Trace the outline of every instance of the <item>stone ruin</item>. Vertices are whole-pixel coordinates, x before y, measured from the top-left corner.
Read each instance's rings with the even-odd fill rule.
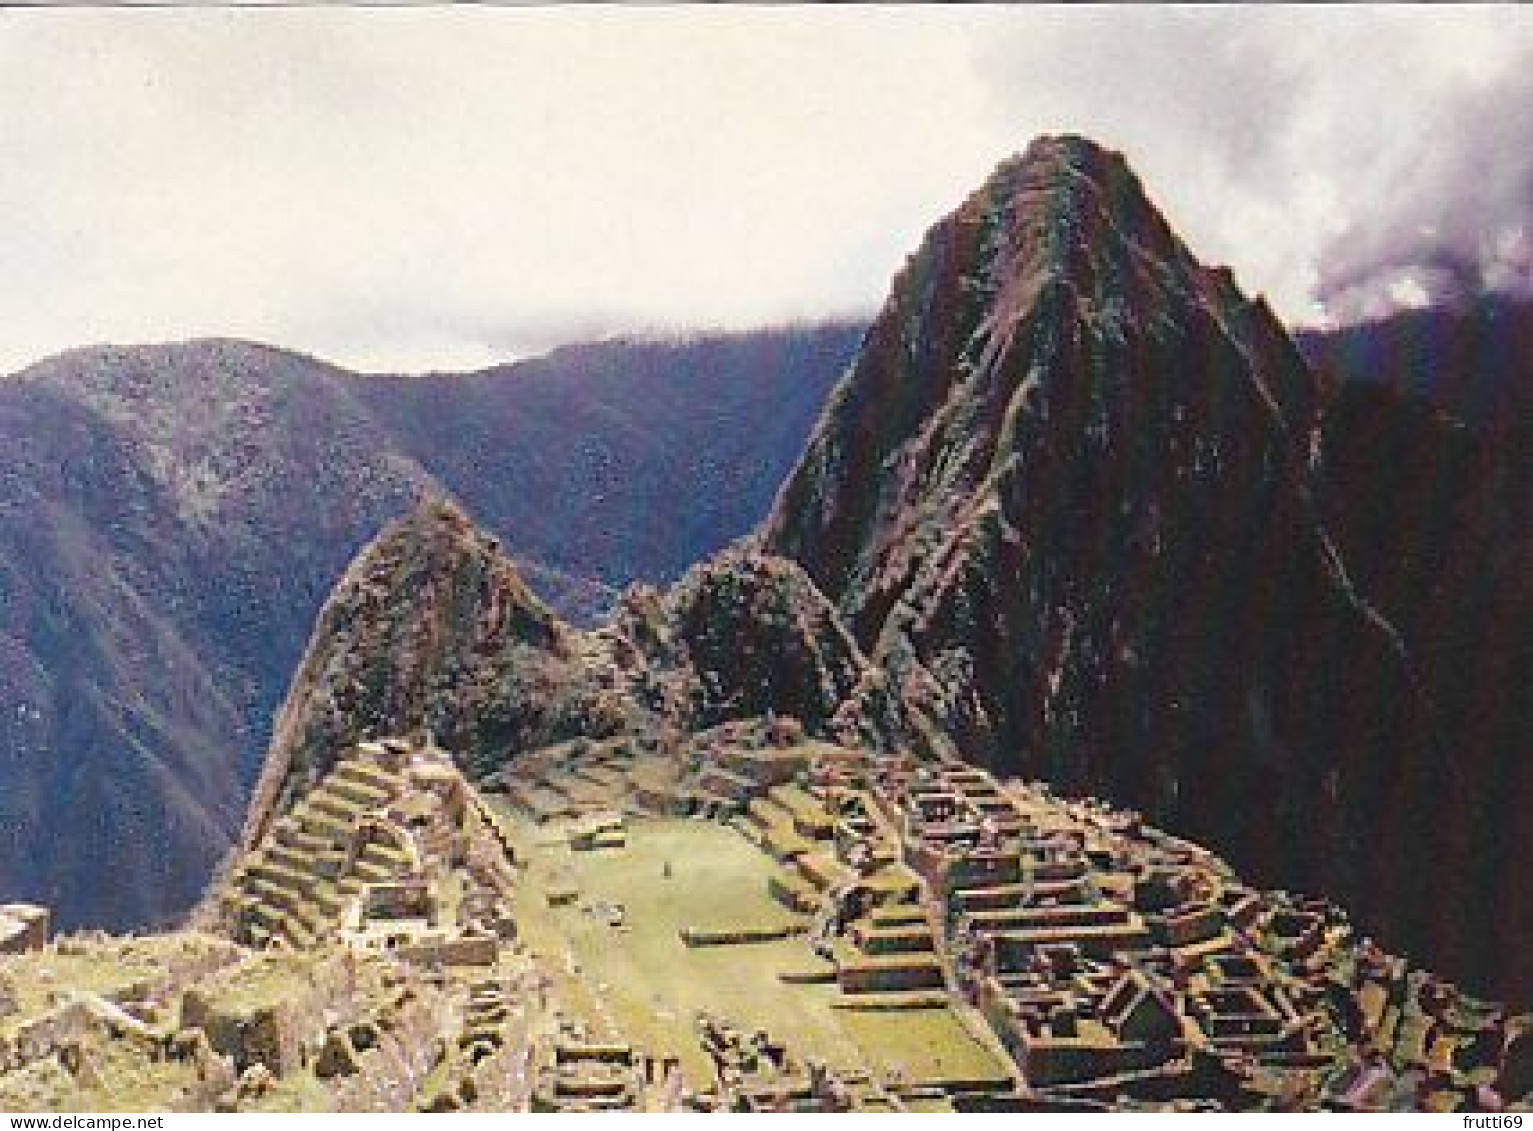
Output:
[[[47,945],[50,926],[50,913],[48,908],[28,903],[10,903],[0,905],[0,954],[38,951]]]
[[[516,935],[509,901],[514,883],[515,851],[499,819],[441,750],[395,740],[362,743],[342,754],[331,771],[289,812],[277,820],[265,841],[240,865],[225,884],[218,903],[238,940],[250,944],[306,948],[332,938],[359,949],[388,951],[425,964],[486,964],[494,962],[499,943]]]

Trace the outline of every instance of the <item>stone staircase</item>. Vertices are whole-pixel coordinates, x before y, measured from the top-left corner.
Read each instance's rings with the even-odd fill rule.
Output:
[[[278,943],[299,949],[313,946],[334,930],[347,900],[366,883],[383,881],[397,875],[410,864],[404,852],[372,842],[346,867],[350,844],[359,820],[369,813],[386,807],[403,786],[398,774],[361,755],[344,757],[298,805],[278,819],[264,842],[227,879],[219,900],[233,922],[238,940],[257,947]]]
[[[911,1007],[928,1003],[931,991],[945,989],[946,977],[934,928],[925,909],[917,904],[887,904],[874,907],[865,919],[854,926],[850,934],[855,951],[837,955],[837,981],[844,995],[878,994],[889,1008],[897,1008],[908,994]]]

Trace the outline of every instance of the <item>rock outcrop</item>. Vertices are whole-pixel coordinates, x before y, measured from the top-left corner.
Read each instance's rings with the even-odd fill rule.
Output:
[[[470,765],[495,765],[516,749],[582,733],[608,734],[626,725],[625,705],[604,696],[576,649],[576,635],[531,593],[496,541],[476,528],[460,510],[444,500],[430,500],[385,530],[353,563],[322,611],[279,718],[242,838],[247,849],[257,841],[269,823],[329,769],[329,759],[357,741],[388,735],[431,737],[451,747]]]
[[[501,770],[523,753],[570,739],[699,731],[726,721],[773,715],[797,717],[813,735],[829,732],[836,713],[863,676],[863,659],[831,606],[793,562],[735,551],[695,568],[668,594],[640,586],[626,595],[611,623],[584,633],[564,623],[537,599],[495,541],[452,504],[437,498],[386,529],[353,563],[322,611],[277,723],[241,842],[247,850],[329,770],[337,753],[361,741],[397,734],[440,743],[473,776]]]
[[[673,640],[679,647],[695,692],[688,723],[696,730],[733,718],[779,714],[798,718],[812,731],[823,732],[858,682],[864,660],[831,605],[794,562],[749,552],[732,552],[693,568],[668,597],[665,608]]]

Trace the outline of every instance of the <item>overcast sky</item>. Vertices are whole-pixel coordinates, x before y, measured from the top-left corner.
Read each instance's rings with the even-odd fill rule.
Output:
[[[415,8],[400,10],[0,11],[0,369],[74,345],[232,334],[304,349],[346,364],[373,369],[462,368],[539,351],[559,342],[630,331],[729,326],[873,311],[920,233],[1037,133],[1075,129],[1126,152],[1156,200],[1202,258],[1227,264],[1293,322],[1358,318],[1392,303],[1428,301],[1482,287],[1528,287],[1533,250],[1533,11],[1514,8],[1296,8]]]

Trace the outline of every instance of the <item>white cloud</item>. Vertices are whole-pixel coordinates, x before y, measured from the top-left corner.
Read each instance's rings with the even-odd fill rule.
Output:
[[[1397,200],[1413,224],[1429,213],[1453,161],[1475,157],[1470,138],[1454,140],[1419,194],[1398,191],[1414,160],[1526,58],[1533,21],[1519,11],[1213,10],[736,7],[323,10],[4,11],[0,25],[0,273],[8,308],[0,329],[0,368],[81,342],[234,334],[305,348],[350,364],[405,368],[477,364],[574,337],[654,326],[733,325],[874,308],[919,233],[1036,132],[1078,127],[1124,149],[1199,252],[1227,262],[1292,316],[1304,316],[1322,278],[1321,255],[1340,249],[1363,270],[1382,255],[1357,221]],[[1527,259],[1509,221],[1486,237],[1505,263]],[[1515,213],[1515,179],[1484,202]]]

